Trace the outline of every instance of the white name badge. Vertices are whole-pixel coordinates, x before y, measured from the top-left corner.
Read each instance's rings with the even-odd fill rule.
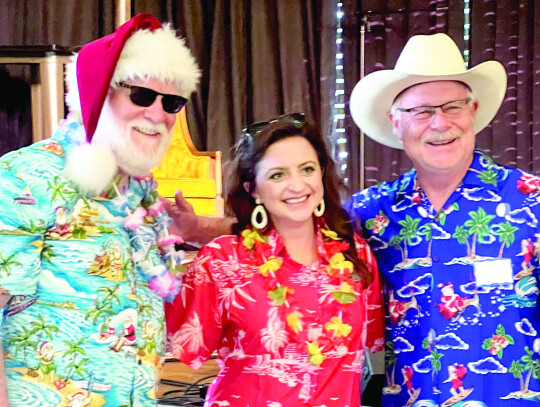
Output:
[[[475,262],[473,264],[476,283],[477,287],[484,286],[504,285],[513,284],[512,264],[510,259],[498,259],[496,260],[491,260]]]

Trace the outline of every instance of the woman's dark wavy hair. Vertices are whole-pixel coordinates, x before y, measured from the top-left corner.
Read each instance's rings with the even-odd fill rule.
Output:
[[[261,131],[254,134],[244,131],[243,136],[232,149],[232,160],[229,173],[229,177],[226,182],[227,209],[235,215],[238,221],[233,228],[233,232],[237,234],[251,224],[251,214],[257,204],[251,194],[255,188],[256,166],[271,144],[288,137],[299,136],[305,138],[313,147],[316,152],[323,173],[324,199],[326,208],[323,217],[329,228],[334,231],[345,241],[349,243],[349,249],[343,253],[346,259],[354,264],[353,278],[361,281],[365,287],[373,280],[366,263],[357,256],[353,235],[353,228],[348,214],[342,207],[340,200],[340,192],[345,186],[336,171],[335,164],[319,131],[312,124],[305,122],[300,126],[290,121],[283,121],[277,120],[264,126]],[[249,183],[249,193],[244,187],[244,183]],[[271,220],[269,216],[267,228],[271,226]]]

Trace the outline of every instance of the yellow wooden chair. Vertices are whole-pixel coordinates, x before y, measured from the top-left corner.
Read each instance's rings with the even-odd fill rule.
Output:
[[[152,171],[158,184],[158,191],[160,195],[173,200],[175,194],[178,189],[182,190],[183,195],[194,207],[195,212],[199,215],[216,216],[223,216],[224,204],[222,194],[221,151],[198,151],[191,141],[184,108],[177,115],[173,130],[171,143],[160,166]]]

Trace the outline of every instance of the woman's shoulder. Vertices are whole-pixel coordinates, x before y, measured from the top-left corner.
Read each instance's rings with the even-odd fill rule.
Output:
[[[237,250],[239,243],[240,239],[238,235],[222,235],[214,239],[205,245],[200,249],[200,252],[232,252]]]
[[[224,260],[228,262],[232,261],[242,265],[252,265],[261,260],[260,253],[262,249],[268,246],[272,247],[275,242],[269,242],[270,236],[264,235],[257,231],[247,229],[238,234],[230,235],[224,235],[216,238],[201,248],[198,254],[199,260],[210,261],[216,260],[219,261]]]
[[[224,235],[214,239],[201,248],[198,254],[199,258],[204,257],[208,259],[234,259],[239,262],[245,262],[250,255],[249,244],[246,248],[245,238],[240,235]]]
[[[354,233],[354,240],[357,253],[358,257],[368,263],[374,262],[375,261],[370,247],[366,240],[361,236],[356,233]]]
[[[355,231],[353,235],[356,247],[361,246],[368,246],[369,248],[369,245],[365,239],[359,234],[356,232]]]
[[[254,275],[258,268],[254,261],[250,251],[244,247],[242,237],[237,235],[224,235],[213,240],[201,248],[198,253],[189,266],[188,280],[195,279],[195,284],[200,283],[210,283],[215,284],[218,288],[231,287],[243,283]]]

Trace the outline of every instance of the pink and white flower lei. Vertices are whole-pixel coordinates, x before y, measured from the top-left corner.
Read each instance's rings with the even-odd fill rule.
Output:
[[[148,286],[166,301],[172,301],[180,291],[182,284],[181,278],[175,276],[170,272],[179,266],[185,258],[185,252],[175,250],[175,243],[183,243],[184,241],[181,236],[169,234],[168,227],[171,220],[167,215],[163,206],[155,190],[157,186],[152,177],[146,177],[138,181],[145,181],[150,191],[150,197],[149,202],[143,201],[141,206],[132,212],[126,208],[127,215],[124,221],[124,227],[130,234],[134,251],[132,259],[136,265],[148,279]],[[155,265],[150,253],[151,249],[157,249],[162,260]],[[116,194],[122,196],[115,183],[113,184]]]

